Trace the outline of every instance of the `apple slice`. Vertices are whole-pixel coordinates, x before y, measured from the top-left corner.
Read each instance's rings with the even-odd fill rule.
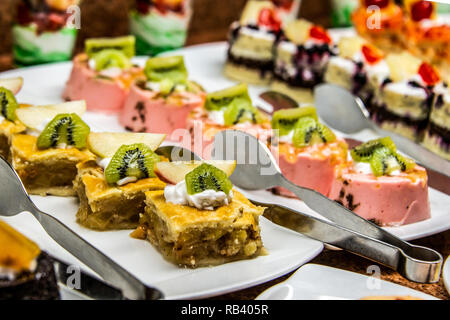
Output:
[[[0,87],[3,87],[9,90],[15,95],[19,92],[23,85],[23,78],[21,77],[17,77],[15,78],[8,78],[0,79]]]
[[[57,115],[63,113],[74,113],[81,117],[86,110],[86,103],[83,99],[78,101],[73,101],[59,104],[39,106],[35,106],[24,108],[18,108],[16,111],[17,118],[28,128],[40,130],[42,125],[51,120]]]
[[[156,150],[166,137],[166,134],[144,133],[119,133],[115,132],[107,133],[103,133],[91,132],[88,137],[87,141],[89,149],[98,156],[104,158],[111,158],[122,145],[128,145],[138,143],[143,143],[148,146],[152,151]]]
[[[203,163],[207,163],[212,165],[225,172],[229,176],[232,174],[236,166],[236,161],[232,160],[209,160],[207,161],[186,161],[164,162],[159,162],[155,164],[154,172],[158,176],[160,180],[170,184],[176,184],[181,181],[185,179],[185,175]]]

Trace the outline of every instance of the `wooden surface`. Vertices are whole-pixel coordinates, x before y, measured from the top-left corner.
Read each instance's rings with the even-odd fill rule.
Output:
[[[231,0],[227,1],[207,0],[194,0],[194,12],[187,42],[188,45],[207,42],[224,40],[230,23],[238,18],[245,0]],[[84,39],[89,37],[122,35],[128,32],[127,12],[131,5],[133,0],[90,0],[83,3],[81,8],[82,16],[82,26],[77,42],[77,51],[81,50]],[[10,28],[14,20],[14,9],[16,0],[0,0],[0,30],[2,34],[2,40],[0,44],[0,71],[11,69],[12,65]],[[367,267],[375,263],[343,251],[333,251],[325,249],[322,253],[310,262],[366,274]],[[444,287],[442,279],[438,284],[430,284],[426,285],[414,283],[403,278],[397,273],[385,267],[381,267],[382,272],[381,279],[386,280],[419,290],[442,299],[450,299],[450,297]],[[301,15],[327,27],[329,21],[328,16],[329,0],[303,0],[301,11]],[[450,255],[450,230],[442,233],[419,240],[412,241],[412,243],[429,247],[434,249],[441,253],[445,258]],[[293,273],[291,273],[272,281],[247,289],[213,298],[216,299],[253,299],[268,288],[286,279]]]

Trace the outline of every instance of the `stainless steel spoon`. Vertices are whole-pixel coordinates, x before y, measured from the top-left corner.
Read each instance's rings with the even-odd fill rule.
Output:
[[[243,132],[234,130],[228,130],[217,133],[214,140],[212,158],[219,160],[236,160],[237,164],[235,169],[230,178],[233,184],[246,190],[261,190],[279,186],[286,188],[303,200],[308,207],[337,224],[333,227],[314,218],[301,218],[287,212],[289,210],[280,206],[270,209],[268,218],[272,221],[303,233],[315,239],[334,245],[377,261],[393,268],[408,279],[419,282],[438,282],[443,257],[435,251],[427,248],[411,245],[372,223],[364,219],[336,202],[313,190],[295,185],[283,176],[269,148],[254,137]],[[376,242],[384,242],[385,246],[380,246]],[[397,250],[392,250],[393,245]]]
[[[150,300],[163,298],[163,293],[156,288],[149,287],[141,282],[126,270],[112,260],[85,240],[80,237],[61,222],[52,216],[39,210],[30,199],[17,174],[10,164],[0,156],[0,216],[13,216],[23,212],[30,212],[39,222],[47,233],[60,245],[103,278],[103,280],[112,286],[121,290],[124,297],[128,299],[143,299]],[[184,160],[199,159],[196,155],[184,148],[172,146],[165,146],[156,150],[157,153],[166,157],[170,160]]]
[[[329,84],[322,84],[315,87],[314,91],[315,105],[320,117],[331,127],[345,133],[350,134],[355,133],[368,128],[374,130],[379,136],[390,136],[398,148],[398,149],[416,160],[421,164],[426,167],[450,177],[450,162],[442,158],[416,143],[404,137],[394,133],[386,131],[378,127],[374,122],[370,120],[370,115],[361,99],[355,96],[348,91],[338,86]]]

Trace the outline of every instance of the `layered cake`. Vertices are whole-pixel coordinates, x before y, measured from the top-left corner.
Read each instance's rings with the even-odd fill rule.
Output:
[[[360,216],[381,226],[397,226],[409,224],[430,218],[430,207],[428,197],[427,173],[425,169],[415,164],[413,160],[407,158],[397,153],[395,145],[389,137],[369,141],[352,149],[350,161],[338,168],[335,180],[331,188],[329,197],[345,206]]]
[[[16,230],[5,222],[0,219],[0,300],[56,300],[60,298],[59,292],[52,260],[47,253],[41,251],[37,244],[32,241]]]
[[[404,49],[406,46],[402,33],[404,30],[404,13],[401,7],[396,4],[394,0],[360,0],[360,6],[352,13],[352,19],[356,30],[358,34],[381,49],[387,52],[390,52]]]
[[[277,15],[274,5],[269,1],[248,1],[240,20],[235,22],[230,26],[229,37],[229,46],[227,54],[227,59],[224,70],[225,75],[232,79],[248,83],[259,84],[268,84],[272,78],[272,74],[274,57],[274,45],[281,34],[281,21]]]
[[[0,113],[0,156],[9,161],[10,161],[10,152],[11,142],[13,135],[25,131],[26,127],[17,119],[15,112],[17,108],[24,106],[19,104],[16,99],[15,96],[21,88],[23,83],[23,78],[10,78],[8,79],[0,79],[0,102],[1,106]]]
[[[421,140],[423,132],[427,126],[429,114],[434,100],[434,95],[433,86],[440,81],[440,77],[436,70],[429,64],[414,57],[408,53],[405,52],[400,54],[391,54],[386,58],[390,71],[389,77],[385,79],[374,97],[371,105],[372,119],[382,128],[402,135],[412,140],[419,141]]]
[[[77,167],[77,173],[74,183],[74,188],[80,201],[80,206],[76,216],[78,223],[85,227],[96,230],[107,230],[130,229],[137,227],[139,215],[144,209],[145,192],[153,190],[164,190],[165,184],[154,175],[153,168],[155,163],[164,159],[154,153],[166,136],[162,134],[138,133],[90,133],[88,140],[88,147],[97,157],[93,159],[79,163]]]
[[[221,264],[233,261],[247,259],[256,257],[263,252],[259,223],[259,216],[263,213],[265,208],[254,205],[234,188],[228,177],[232,174],[236,162],[230,161],[211,162],[172,162],[160,163],[156,165],[155,171],[163,180],[167,175],[174,184],[168,184],[163,191],[147,191],[145,212],[141,215],[139,227],[132,233],[133,237],[150,241],[167,260],[179,266],[194,268]]]
[[[441,156],[445,159],[450,160],[450,91],[446,83],[442,82],[435,88],[435,100],[430,114],[428,126],[425,132],[422,143],[425,147]]]
[[[224,130],[236,130],[243,131],[258,138],[263,141],[268,141],[271,135],[270,122],[267,116],[253,105],[248,93],[248,89],[246,84],[238,84],[238,85],[207,94],[205,105],[194,109],[188,117],[186,129],[188,130],[190,135],[183,138],[182,144],[203,158],[208,160],[211,156],[211,149],[215,134]]]
[[[205,99],[205,94],[203,90],[199,85],[192,81],[188,80],[188,74],[182,56],[172,56],[168,57],[160,57],[148,59],[144,70],[145,76],[145,80],[140,80],[133,83],[123,109],[119,118],[121,124],[128,130],[136,132],[145,132],[162,133],[167,134],[169,140],[178,140],[176,129],[183,129],[186,127],[188,115],[194,108],[203,106]]]
[[[326,82],[340,86],[350,91],[361,98],[368,105],[375,92],[386,78],[389,76],[389,69],[387,64],[384,60],[384,54],[378,49],[361,38],[357,37],[342,37],[337,44],[339,54],[330,58],[327,67],[324,78]]]
[[[186,41],[188,27],[192,12],[190,0],[136,0],[136,8],[131,11],[129,16],[130,26],[130,31],[136,38],[136,49],[139,55],[155,55],[161,52],[182,47]]]
[[[328,197],[334,179],[336,166],[346,161],[348,147],[345,141],[336,138],[333,132],[327,127],[319,122],[317,116],[315,108],[310,106],[305,106],[298,108],[280,110],[274,113],[272,120],[272,127],[274,131],[274,137],[278,137],[278,148],[276,148],[276,140],[272,138],[272,144],[271,149],[275,157],[278,161],[279,168],[286,178],[297,185],[315,190]],[[273,191],[278,194],[290,197],[296,197],[293,193],[281,187],[277,187]]]
[[[17,63],[24,65],[70,60],[75,43],[77,32],[76,20],[80,17],[73,17],[74,11],[67,10],[72,6],[78,4],[79,0],[58,1],[54,0],[40,0],[36,1],[20,1],[17,10],[18,15],[17,19],[17,23],[13,28],[13,38],[14,44],[13,48],[14,58]]]
[[[297,20],[287,24],[284,30],[284,34],[276,45],[275,51],[274,74],[274,80],[271,85],[272,89],[286,94],[294,98],[299,102],[313,102],[312,88],[323,81],[326,66],[331,55],[334,55],[331,41],[331,37],[322,27],[314,25],[306,20]]]
[[[113,38],[88,39],[85,43],[85,52],[74,57],[72,70],[63,93],[63,98],[68,101],[73,100],[85,100],[87,105],[88,110],[109,113],[114,113],[118,112],[122,109],[130,87],[134,80],[144,76],[140,67],[133,66],[130,59],[134,56],[134,50],[135,42],[134,37],[130,36]]]

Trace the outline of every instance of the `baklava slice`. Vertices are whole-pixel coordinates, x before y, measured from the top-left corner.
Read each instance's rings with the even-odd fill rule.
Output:
[[[254,205],[240,193],[233,189],[227,175],[232,173],[235,165],[233,161],[210,161],[193,163],[173,162],[157,163],[156,172],[161,178],[176,184],[168,184],[164,190],[147,192],[145,213],[140,216],[140,225],[131,236],[150,241],[168,261],[178,265],[192,268],[216,265],[238,260],[253,258],[260,255],[263,247],[260,234],[259,217],[265,209]]]
[[[153,163],[162,159],[153,152],[164,139],[166,135],[138,133],[91,133],[88,138],[89,148],[97,155],[97,159],[79,163],[77,167],[78,172],[74,182],[74,188],[81,204],[77,213],[77,222],[85,227],[96,230],[107,230],[132,229],[137,227],[140,213],[144,211],[145,192],[152,190],[162,190],[166,185],[153,174]]]

